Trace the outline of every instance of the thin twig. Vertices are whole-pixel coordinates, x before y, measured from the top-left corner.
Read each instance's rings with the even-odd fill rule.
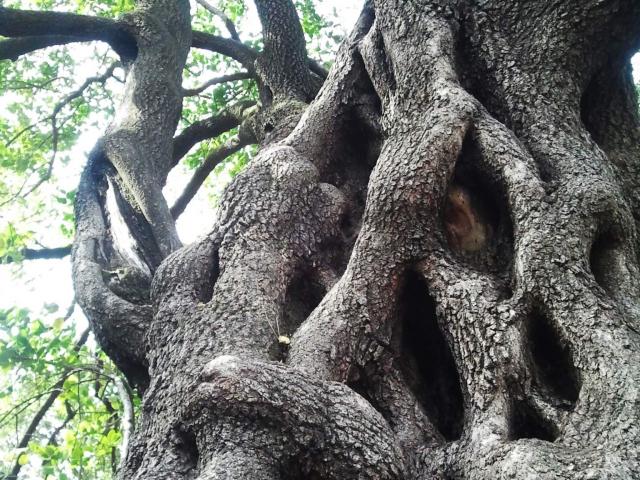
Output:
[[[50,121],[52,129],[52,155],[48,163],[47,170],[45,174],[31,187],[23,195],[22,191],[24,186],[14,195],[8,200],[2,203],[1,206],[9,203],[19,196],[26,197],[51,178],[54,164],[57,155],[59,136],[59,128],[63,126],[71,117],[67,117],[59,126],[57,120],[57,116],[64,107],[68,105],[74,100],[82,96],[88,87],[94,83],[99,83],[104,85],[107,80],[112,77],[115,69],[120,66],[120,62],[113,62],[103,74],[87,78],[78,88],[70,93],[54,106],[52,113],[47,117],[40,120],[24,128],[11,138],[6,145],[8,147],[22,135],[36,126],[43,122]]]
[[[119,469],[122,466],[127,457],[130,438],[135,429],[135,422],[133,406],[133,402],[131,397],[131,393],[127,388],[120,376],[115,375],[113,379],[123,406],[123,412],[121,420],[121,433],[122,435],[121,442]]]
[[[221,10],[208,3],[206,0],[197,0],[195,1],[207,10],[214,15],[218,17],[224,22],[226,27],[230,34],[231,38],[237,41],[240,41],[240,37],[232,20]]]
[[[231,74],[222,76],[211,79],[204,83],[200,86],[192,89],[183,89],[183,96],[186,97],[198,95],[211,86],[233,81],[250,79],[254,77],[248,72],[238,72]]]

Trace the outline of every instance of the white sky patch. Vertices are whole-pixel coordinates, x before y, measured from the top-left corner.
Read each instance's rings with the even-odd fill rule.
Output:
[[[114,244],[121,255],[125,258],[127,263],[137,267],[144,272],[150,273],[148,266],[142,261],[136,251],[136,242],[130,234],[124,218],[122,216],[117,206],[117,202],[112,181],[108,180],[109,187],[106,193],[106,208],[109,213],[111,230],[114,238]]]

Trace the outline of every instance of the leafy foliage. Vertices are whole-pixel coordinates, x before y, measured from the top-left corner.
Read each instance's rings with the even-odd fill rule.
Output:
[[[122,400],[113,381],[120,375],[105,355],[97,350],[92,342],[86,342],[86,334],[79,339],[74,322],[60,315],[57,304],[49,304],[39,317],[24,309],[0,310],[0,439],[0,451],[6,452],[0,459],[0,467],[3,472],[10,472],[17,460],[24,467],[23,471],[34,478],[109,478],[119,459],[119,449]],[[29,424],[49,398],[53,398],[53,404],[33,433],[27,446],[16,450],[29,428]]]

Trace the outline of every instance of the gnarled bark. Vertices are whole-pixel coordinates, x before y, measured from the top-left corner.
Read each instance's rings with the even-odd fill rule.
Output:
[[[258,79],[263,103],[241,130],[243,138],[261,141],[261,152],[225,191],[214,230],[198,243],[177,249],[172,218],[163,198],[145,203],[146,181],[160,187],[176,158],[206,131],[237,126],[242,120],[231,114],[173,137],[180,105],[179,74],[189,45],[206,45],[212,38],[190,32],[184,2],[145,1],[124,32],[137,37],[137,53],[129,73],[127,101],[138,102],[137,116],[116,122],[85,172],[77,206],[78,230],[74,258],[78,296],[106,350],[131,377],[145,387],[141,419],[120,477],[144,479],[413,478],[639,478],[640,332],[638,241],[640,123],[627,60],[640,46],[640,4],[631,0],[534,2],[526,1],[369,1],[316,96],[319,78],[310,70],[301,29],[291,1],[256,2],[264,30],[265,50],[259,53],[225,38],[224,49]],[[100,268],[132,265],[133,259],[118,250],[109,227],[113,218],[104,206],[109,177],[118,196],[120,209],[141,247],[143,296],[115,287],[101,277]],[[156,13],[173,11],[181,20],[165,26]],[[149,76],[150,62],[167,62],[160,75]],[[131,154],[141,145],[152,160]],[[108,22],[109,39],[123,30]]]

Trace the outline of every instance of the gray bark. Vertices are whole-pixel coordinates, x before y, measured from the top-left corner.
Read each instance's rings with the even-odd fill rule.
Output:
[[[106,351],[144,394],[142,413],[119,478],[128,479],[347,479],[640,478],[640,273],[638,264],[640,215],[640,121],[628,60],[640,46],[640,4],[634,0],[533,1],[368,1],[351,36],[345,40],[319,93],[320,77],[311,71],[298,18],[290,0],[256,1],[264,33],[264,51],[257,53],[238,42],[191,34],[186,2],[145,0],[133,16],[104,30],[136,38],[137,51],[129,66],[126,98],[117,120],[92,154],[78,194],[74,273],[79,299]],[[260,141],[261,152],[224,192],[215,229],[198,243],[179,248],[170,211],[158,193],[170,168],[193,142],[242,122],[239,142]],[[258,80],[263,103],[250,120],[232,115],[204,122],[172,140],[181,106],[180,74],[189,46],[214,45],[239,61]],[[109,227],[118,213],[106,209],[105,197],[115,191],[120,212],[141,248],[137,259],[120,251]],[[48,35],[89,35],[59,28]],[[125,272],[114,280],[104,276],[117,266]]]

